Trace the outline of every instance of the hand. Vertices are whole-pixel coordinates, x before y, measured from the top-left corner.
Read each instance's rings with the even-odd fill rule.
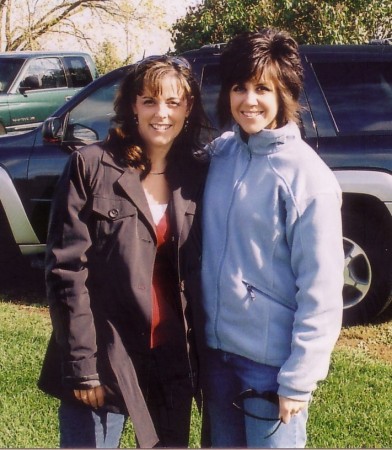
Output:
[[[288,424],[290,421],[292,416],[294,416],[307,407],[308,401],[301,401],[292,399],[285,397],[279,396],[279,416],[283,423]]]
[[[88,406],[90,406],[96,409],[103,406],[104,402],[105,392],[105,388],[102,384],[93,388],[87,389],[74,390],[74,394],[76,399],[82,402]]]

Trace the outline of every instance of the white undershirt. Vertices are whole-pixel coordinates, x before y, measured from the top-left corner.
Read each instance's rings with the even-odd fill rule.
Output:
[[[158,204],[150,194],[145,190],[145,193],[151,213],[152,214],[155,225],[159,225],[158,224],[165,213],[165,212],[167,208],[168,204]]]

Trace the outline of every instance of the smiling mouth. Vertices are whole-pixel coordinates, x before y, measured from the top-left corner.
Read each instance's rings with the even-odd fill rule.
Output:
[[[255,118],[261,115],[263,113],[260,111],[242,111],[242,115],[247,118]]]
[[[154,130],[159,131],[164,131],[168,130],[171,126],[170,124],[151,124],[151,126]]]

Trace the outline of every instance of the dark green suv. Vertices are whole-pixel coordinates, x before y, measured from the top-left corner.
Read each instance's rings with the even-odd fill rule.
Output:
[[[392,45],[377,45],[323,46],[301,46],[305,77],[304,91],[302,98],[301,127],[304,138],[333,170],[343,191],[343,206],[342,211],[345,258],[344,313],[345,324],[362,323],[371,321],[392,303]],[[14,251],[16,243],[24,255],[29,255],[35,265],[41,264],[45,245],[50,206],[54,187],[71,152],[84,144],[104,139],[113,116],[113,101],[118,87],[130,68],[124,67],[104,75],[77,94],[60,108],[37,129],[18,135],[0,137],[0,280],[14,266],[20,272]],[[221,51],[220,46],[212,46],[185,53],[200,82],[203,102],[212,122],[216,123],[215,105],[220,85],[218,65]]]
[[[12,132],[23,131],[35,128],[78,91],[99,76],[90,54],[77,52],[8,52],[0,54],[0,135]]]

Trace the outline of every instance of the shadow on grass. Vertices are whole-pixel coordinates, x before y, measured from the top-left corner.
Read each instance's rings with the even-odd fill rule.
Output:
[[[33,303],[46,304],[46,298],[44,276],[44,272],[43,268],[32,268],[30,259],[18,254],[9,259],[6,264],[2,264],[0,272],[0,296],[3,301],[8,301],[18,303],[35,304]]]
[[[0,274],[0,297],[5,301],[28,304],[47,304],[46,297],[43,264],[41,268],[32,268],[31,262],[28,258],[19,254],[14,256],[3,265]],[[387,322],[392,321],[392,304],[371,323],[373,324],[381,324]]]

